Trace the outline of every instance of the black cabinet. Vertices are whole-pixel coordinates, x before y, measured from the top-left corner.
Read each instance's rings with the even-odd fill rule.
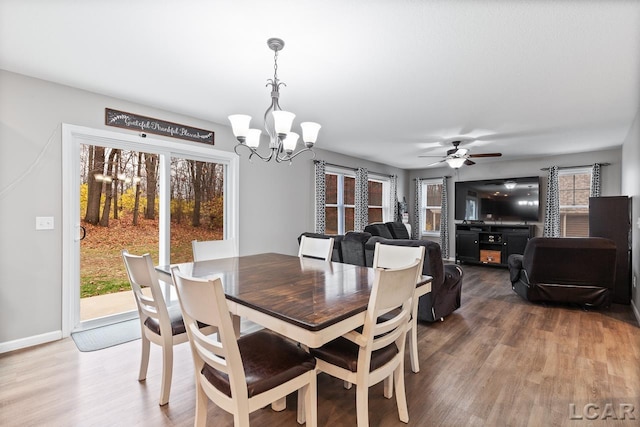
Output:
[[[456,230],[456,261],[471,262],[479,262],[479,240],[478,233],[473,231],[460,230]]]
[[[456,262],[463,262],[489,264],[506,266],[508,258],[511,254],[522,254],[529,239],[535,235],[535,225],[498,225],[476,224],[456,224]]]
[[[609,197],[593,197],[589,199],[589,236],[594,237],[601,237],[610,239],[614,241],[617,249],[615,279],[613,293],[613,303],[630,304],[631,300],[631,286],[632,282],[631,275],[631,199],[626,196],[611,196]]]

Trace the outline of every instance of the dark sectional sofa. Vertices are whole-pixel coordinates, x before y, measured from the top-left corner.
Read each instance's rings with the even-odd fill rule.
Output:
[[[334,237],[334,252],[332,256],[332,261],[371,267],[376,243],[406,246],[425,246],[425,259],[422,274],[433,276],[432,292],[423,296],[419,299],[418,320],[431,322],[442,319],[461,306],[461,293],[463,273],[458,265],[443,263],[440,245],[436,242],[425,240],[410,240],[406,227],[401,222],[373,224],[366,226],[364,232],[348,232],[344,235],[326,235],[314,233],[303,233],[298,239],[303,235],[324,238]],[[398,238],[393,236],[403,236]]]

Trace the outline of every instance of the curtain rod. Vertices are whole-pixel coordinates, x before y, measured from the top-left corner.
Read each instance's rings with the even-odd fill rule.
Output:
[[[341,165],[325,162],[325,165],[330,166],[346,169],[350,170],[357,171],[358,167],[349,167]],[[376,172],[368,170],[368,173],[381,176],[386,176],[390,177],[394,176],[393,174],[383,173]],[[313,160],[314,164],[320,162],[320,160]]]
[[[562,167],[558,167],[558,170],[568,169],[581,168],[591,167],[594,165],[592,164],[587,164],[587,165],[567,166]],[[600,166],[608,166],[611,164],[609,163],[599,163]],[[547,167],[546,168],[542,168],[539,170],[543,171],[547,171],[551,168]]]
[[[438,177],[420,178],[414,178],[411,180],[432,180],[442,178],[450,178],[453,176],[446,175],[444,176]]]

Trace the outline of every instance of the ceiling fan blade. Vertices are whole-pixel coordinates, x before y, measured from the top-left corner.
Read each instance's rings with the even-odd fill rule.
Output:
[[[446,161],[446,159],[442,159],[442,160],[427,165],[424,167],[428,167],[436,165],[442,163]]]
[[[468,159],[463,163],[466,165],[470,166],[475,164],[477,163],[472,161]]]
[[[475,158],[490,157],[498,157],[502,156],[502,153],[481,153],[479,154],[471,154],[467,156]]]

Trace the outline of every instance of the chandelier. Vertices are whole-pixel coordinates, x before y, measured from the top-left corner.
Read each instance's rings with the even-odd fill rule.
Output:
[[[278,52],[284,48],[284,41],[278,38],[271,38],[266,42],[270,49],[274,51],[274,78],[267,80],[267,86],[271,86],[271,104],[264,113],[264,127],[269,137],[269,150],[268,154],[263,155],[258,152],[262,130],[249,128],[251,116],[240,114],[230,115],[229,119],[231,123],[234,135],[238,141],[234,149],[239,156],[239,147],[250,150],[249,161],[254,155],[267,162],[273,159],[277,162],[291,162],[293,158],[304,152],[309,151],[315,155],[312,149],[316,141],[319,130],[321,126],[317,123],[311,122],[304,122],[300,124],[302,131],[302,139],[306,148],[302,148],[295,152],[299,134],[290,131],[296,114],[282,110],[279,104],[279,88],[287,85],[278,79],[278,66],[277,62]]]

